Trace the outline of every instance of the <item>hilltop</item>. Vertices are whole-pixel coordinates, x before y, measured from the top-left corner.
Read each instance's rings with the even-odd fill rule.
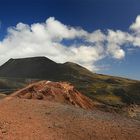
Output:
[[[67,62],[63,64],[57,63],[45,57],[33,57],[29,58],[11,59],[10,60],[3,64],[0,68],[0,87],[1,93],[7,93],[5,94],[13,93],[10,91],[14,91],[25,86],[33,81],[47,80],[59,82],[57,81],[64,81],[72,83],[80,92],[88,97],[93,100],[101,103],[106,105],[107,107],[115,109],[118,112],[122,113],[125,111],[122,109],[129,110],[133,110],[132,113],[135,114],[135,110],[137,110],[137,104],[139,107],[140,103],[140,81],[133,80],[119,77],[105,75],[94,73],[83,67],[75,63],[69,62]],[[2,97],[3,99],[3,94]]]

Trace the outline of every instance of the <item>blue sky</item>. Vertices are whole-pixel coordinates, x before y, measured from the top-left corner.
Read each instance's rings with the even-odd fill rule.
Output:
[[[46,21],[50,17],[55,17],[55,19],[66,25],[69,25],[73,27],[80,27],[84,30],[88,32],[92,32],[99,29],[103,32],[107,32],[107,29],[116,30],[120,30],[124,32],[130,32],[129,28],[135,21],[137,16],[140,15],[140,0],[19,0],[0,0],[0,20],[1,24],[0,31],[0,40],[2,41],[7,35],[7,28],[12,26],[16,26],[20,22],[30,25],[34,23],[41,23]],[[108,56],[93,63],[100,67],[102,68],[96,72],[101,73],[108,74],[126,77],[134,79],[140,79],[140,47],[133,46],[124,47],[125,53],[125,57],[121,59],[113,59]],[[130,48],[128,52],[128,47],[132,47]],[[8,52],[8,48],[7,50],[6,54]]]

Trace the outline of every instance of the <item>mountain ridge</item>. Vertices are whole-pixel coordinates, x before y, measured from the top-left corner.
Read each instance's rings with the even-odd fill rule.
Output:
[[[73,62],[68,61],[63,63],[56,63],[56,62],[52,60],[47,57],[43,56],[38,56],[34,57],[27,57],[23,58],[25,57],[21,58],[11,58],[7,61],[1,65],[0,66],[0,72],[2,68],[3,69],[5,69],[1,67],[5,67],[4,66],[15,61],[25,61],[32,60],[37,61],[35,60],[41,61],[42,61],[42,60],[47,62],[47,60],[50,64],[50,62],[54,64],[63,65],[70,67],[74,67],[72,68],[78,67],[83,69],[84,70],[88,71],[89,73],[96,74],[103,76],[108,76],[118,78],[120,78],[133,81],[140,81],[140,80],[134,79],[129,78],[120,76],[108,75],[99,73],[95,73],[89,70],[81,65],[78,64]],[[3,77],[3,75],[0,76],[1,77]],[[8,75],[7,77],[9,77]],[[31,78],[30,76],[29,78]]]
[[[73,84],[80,92],[89,97],[93,100],[97,100],[97,101],[110,106],[117,107],[120,111],[122,107],[124,107],[128,106],[132,104],[140,105],[140,81],[128,79],[126,78],[118,77],[94,73],[83,67],[77,64],[72,62],[68,62],[61,64],[62,63],[57,63],[45,57],[31,57],[29,58],[11,59],[4,64],[0,67],[0,80],[0,90],[3,86],[5,90],[6,88],[7,87],[11,89],[21,88],[30,82],[25,82],[27,81],[38,80],[36,81],[44,80],[48,80],[56,82],[63,81],[69,82]]]

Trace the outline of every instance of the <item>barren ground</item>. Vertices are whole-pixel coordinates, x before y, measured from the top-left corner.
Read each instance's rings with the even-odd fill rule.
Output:
[[[14,98],[9,99],[5,98],[7,99],[0,100],[0,140],[139,140],[140,136],[140,122],[135,120],[124,118],[116,114],[107,113],[96,110],[92,111],[87,111],[80,108],[77,108],[71,105],[64,105],[59,103],[47,101],[39,100],[33,100]]]

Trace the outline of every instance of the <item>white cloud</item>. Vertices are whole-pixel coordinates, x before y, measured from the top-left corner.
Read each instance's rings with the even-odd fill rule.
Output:
[[[131,30],[137,33],[140,33],[140,15],[138,16],[137,16],[136,20],[130,27]]]
[[[100,30],[97,30],[91,33],[89,33],[86,35],[87,41],[88,42],[104,42],[106,38],[105,34]]]
[[[132,36],[128,33],[120,31],[120,30],[115,31],[111,30],[108,30],[107,41],[107,50],[108,54],[112,55],[112,57],[117,59],[121,59],[125,57],[125,52],[121,46],[122,46],[129,43],[133,40]]]
[[[135,46],[140,47],[140,14],[138,17],[137,15],[136,21],[130,26],[130,30],[132,31],[131,35],[132,33],[133,39],[132,44]]]
[[[64,63],[62,62],[70,61],[75,62],[84,66],[92,70],[98,70],[98,67],[96,67],[95,63],[100,60],[108,56],[109,56],[115,59],[121,59],[125,57],[125,50],[124,48],[125,44],[130,44],[134,46],[140,46],[140,35],[138,30],[140,30],[139,20],[140,16],[138,16],[135,23],[133,23],[129,28],[134,31],[132,33],[124,32],[120,30],[114,31],[109,29],[107,32],[103,32],[100,30],[96,30],[90,33],[80,28],[73,27],[65,25],[60,22],[53,17],[48,18],[45,23],[35,23],[29,26],[29,25],[21,23],[18,24],[14,27],[9,27],[7,36],[0,42],[0,64],[1,64],[10,58],[17,58],[35,56],[44,56],[48,57],[54,61]],[[70,40],[70,45],[66,46],[63,40]],[[82,43],[75,43],[75,39],[80,39]]]
[[[67,26],[56,20],[55,19],[54,17],[50,17],[50,18],[46,20],[46,27],[45,25],[48,34],[51,40],[54,41],[61,41],[63,39],[73,39],[77,37],[79,38],[83,36],[86,36],[87,34],[87,32],[81,29],[77,29],[69,26]]]

